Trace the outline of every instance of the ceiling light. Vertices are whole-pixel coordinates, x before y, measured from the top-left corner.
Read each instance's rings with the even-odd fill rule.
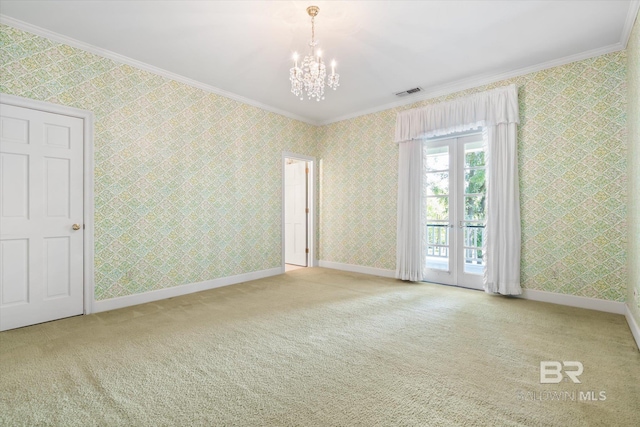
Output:
[[[325,85],[335,90],[339,85],[339,74],[335,73],[336,63],[334,59],[331,64],[331,73],[327,78],[325,65],[322,59],[322,52],[316,48],[314,20],[320,9],[316,6],[311,6],[307,8],[307,12],[311,18],[311,31],[310,54],[305,56],[300,68],[298,65],[298,56],[297,52],[293,54],[294,67],[290,69],[291,92],[296,96],[303,100],[305,91],[308,99],[324,100],[324,91]]]

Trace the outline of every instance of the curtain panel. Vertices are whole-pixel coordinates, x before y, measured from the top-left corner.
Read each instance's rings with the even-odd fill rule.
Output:
[[[396,277],[402,280],[413,281],[423,281],[424,263],[425,263],[423,237],[423,211],[424,201],[422,197],[423,183],[423,150],[422,141],[407,141],[399,146],[399,169],[398,186],[397,250]]]
[[[422,180],[422,139],[455,133],[483,127],[487,133],[487,214],[485,228],[487,237],[484,249],[486,265],[483,281],[485,291],[509,295],[521,294],[520,279],[520,264],[521,242],[517,146],[517,125],[519,121],[517,90],[515,84],[454,100],[401,112],[397,116],[394,142],[399,143],[398,215],[396,277],[403,280],[417,281],[422,279],[424,270],[423,241],[425,230],[423,219]]]

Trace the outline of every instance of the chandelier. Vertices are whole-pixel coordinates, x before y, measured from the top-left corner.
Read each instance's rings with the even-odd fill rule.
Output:
[[[316,48],[314,19],[319,14],[319,7],[315,6],[311,6],[306,9],[311,19],[311,31],[310,54],[305,56],[300,68],[298,65],[298,56],[297,52],[293,54],[294,67],[290,69],[291,92],[297,97],[303,100],[305,91],[308,99],[324,100],[324,93],[325,85],[334,90],[339,86],[339,74],[335,73],[335,69],[336,63],[334,59],[331,64],[331,75],[327,78],[325,65],[322,59],[322,51]]]

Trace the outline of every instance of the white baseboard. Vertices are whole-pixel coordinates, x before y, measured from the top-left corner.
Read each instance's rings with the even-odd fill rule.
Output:
[[[220,278],[163,289],[127,296],[104,300],[94,301],[93,308],[94,313],[117,309],[179,296],[210,289],[231,285],[277,275],[284,273],[281,267],[275,268],[226,277]]]
[[[582,308],[611,313],[624,315],[627,309],[626,303],[585,297],[542,291],[525,289],[519,297],[531,300],[545,302],[574,307]],[[320,260],[318,266],[333,269],[354,272],[373,275],[384,277],[395,278],[395,270],[390,270],[349,264]]]
[[[598,299],[557,293],[535,290],[524,289],[523,294],[518,297],[530,300],[545,302],[568,306],[588,309],[617,314],[625,314],[626,303],[620,302]]]
[[[625,316],[637,346],[640,351],[640,328],[633,315],[630,310],[628,305],[625,305],[626,309],[625,312]]]
[[[329,261],[319,260],[319,267],[323,267],[333,269],[366,274],[390,278],[395,278],[395,271],[391,270],[369,267],[349,264],[333,262]]]

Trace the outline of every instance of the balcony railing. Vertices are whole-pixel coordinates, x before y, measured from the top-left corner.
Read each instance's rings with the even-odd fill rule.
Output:
[[[450,225],[447,223],[428,223],[426,227],[427,239],[427,246],[426,250],[427,264],[430,268],[433,268],[445,270],[449,270],[449,235]],[[463,242],[464,260],[465,264],[464,271],[467,273],[478,274],[482,274],[484,269],[484,264],[482,246],[485,237],[484,232],[485,227],[483,224],[468,222],[461,223],[464,233]]]

